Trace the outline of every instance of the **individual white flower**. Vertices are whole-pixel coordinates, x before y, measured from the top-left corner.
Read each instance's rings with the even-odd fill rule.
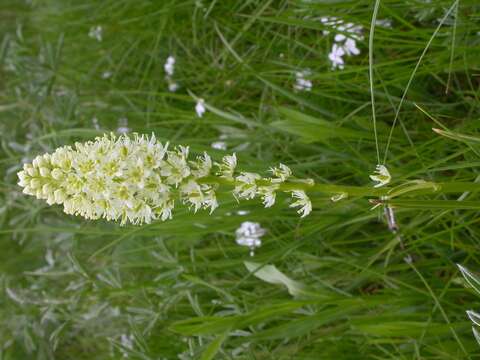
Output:
[[[312,87],[312,81],[306,78],[307,77],[311,75],[311,71],[307,69],[307,70],[296,72],[296,82],[294,86],[294,89],[300,91],[311,91]]]
[[[236,185],[234,190],[234,194],[240,198],[249,199],[253,199],[257,194],[257,181],[263,179],[259,174],[248,172],[243,172],[235,178],[236,182]]]
[[[211,144],[211,148],[218,150],[227,150],[227,143],[223,141],[216,141]]]
[[[296,190],[292,191],[292,198],[296,199],[296,201],[291,204],[290,203],[290,207],[299,207],[298,211],[297,212],[303,217],[307,216],[312,210],[312,205],[310,200],[305,191],[301,190]]]
[[[340,46],[336,44],[333,44],[332,49],[328,56],[332,64],[332,68],[335,69],[337,68],[342,69],[344,68],[344,61],[342,57],[346,54],[345,53],[344,49]]]
[[[391,180],[391,176],[386,166],[382,165],[378,164],[380,165],[377,165],[374,174],[370,175],[369,176],[372,181],[376,182],[378,183],[373,186],[376,188],[384,186],[388,184]]]
[[[250,254],[253,257],[255,248],[260,247],[262,243],[260,238],[266,234],[266,230],[262,228],[260,224],[255,222],[246,221],[242,223],[235,233],[236,237],[236,243],[241,246],[245,246],[249,247],[251,251]]]
[[[222,164],[218,163],[214,164],[219,168],[218,174],[222,177],[228,179],[233,179],[234,174],[237,164],[237,160],[235,152],[231,155],[227,155],[222,158]]]
[[[201,118],[206,111],[205,104],[203,99],[198,99],[196,104],[195,109],[197,116]]]
[[[91,38],[95,39],[99,42],[101,42],[103,38],[103,30],[102,26],[98,25],[90,28],[88,35]]]
[[[194,161],[190,162],[191,167],[191,171],[194,176],[198,178],[204,177],[209,175],[211,171],[212,167],[212,161],[210,156],[206,153],[204,153],[203,156],[199,156],[196,161]]]
[[[347,38],[343,46],[343,48],[345,52],[345,54],[349,56],[354,55],[358,55],[360,54],[360,50],[356,47],[356,42],[354,39],[350,38]]]
[[[174,57],[173,56],[169,56],[166,61],[164,65],[164,70],[168,77],[169,76],[173,76],[175,69],[175,63],[176,61]]]
[[[270,180],[274,183],[278,183],[285,182],[292,174],[292,173],[291,169],[287,166],[281,163],[280,162],[279,167],[275,167],[270,169],[274,177],[274,178]]]
[[[179,146],[172,151],[168,151],[168,156],[162,163],[160,171],[160,175],[164,177],[167,184],[172,185],[178,186],[181,182],[191,174],[191,170],[188,164],[188,159],[189,147]]]
[[[279,184],[271,184],[273,185],[263,186],[259,186],[257,190],[258,195],[260,195],[265,208],[269,208],[275,204],[276,196],[276,192],[279,188]]]

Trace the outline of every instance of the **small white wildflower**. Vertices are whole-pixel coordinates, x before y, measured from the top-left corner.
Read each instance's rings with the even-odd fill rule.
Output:
[[[247,172],[243,172],[235,178],[236,182],[236,185],[234,190],[234,194],[241,198],[248,199],[253,199],[257,194],[257,180],[262,179],[260,175],[255,173]]]
[[[99,26],[94,26],[90,28],[88,35],[91,38],[95,39],[99,42],[101,42],[103,38],[103,30],[102,26],[98,25]]]
[[[237,166],[237,160],[235,152],[231,155],[227,155],[222,158],[222,162],[221,164],[217,163],[215,164],[219,169],[218,174],[222,177],[228,179],[233,179],[234,174],[236,166]]]
[[[248,215],[251,212],[247,210],[238,210],[237,213],[237,215],[242,216]]]
[[[203,99],[198,99],[197,103],[196,104],[195,109],[197,116],[201,118],[205,112],[206,110]]]
[[[211,144],[211,148],[219,150],[227,150],[227,143],[223,141],[216,141]]]
[[[303,190],[296,190],[292,191],[292,198],[297,199],[296,201],[291,204],[290,203],[290,207],[297,207],[301,208],[296,211],[303,217],[307,216],[312,210],[312,206],[311,202],[309,198]]]
[[[235,233],[236,235],[236,243],[241,246],[245,246],[249,247],[251,251],[250,255],[253,256],[255,248],[260,247],[262,243],[260,238],[266,234],[266,230],[262,228],[260,224],[253,222],[247,221],[242,223]]]
[[[377,165],[374,174],[370,175],[369,176],[372,181],[376,182],[378,183],[373,186],[376,188],[384,186],[388,184],[391,180],[391,176],[386,166],[382,165],[378,164],[380,165]]]
[[[393,23],[391,19],[377,19],[375,23],[377,27],[378,26],[386,28],[392,28],[392,25]]]
[[[112,76],[112,72],[110,71],[106,71],[102,73],[102,79],[108,79]]]
[[[178,83],[174,82],[170,80],[168,84],[168,88],[170,92],[176,92],[179,88],[179,87]]]
[[[311,71],[307,69],[307,70],[302,71],[300,72],[296,72],[296,82],[294,86],[294,89],[298,91],[311,91],[312,87],[312,81],[306,78],[307,77],[311,75]]]
[[[354,39],[350,38],[348,38],[345,42],[343,48],[345,52],[345,54],[349,56],[354,55],[358,55],[360,54],[360,50],[356,47],[356,42]]]
[[[171,77],[172,76],[173,76],[175,69],[175,63],[176,61],[174,57],[173,56],[169,56],[166,61],[164,65],[164,70],[167,75]]]
[[[335,68],[343,69],[344,67],[344,61],[342,57],[346,54],[345,53],[344,49],[340,46],[336,44],[333,44],[332,49],[328,56],[332,64],[332,69],[337,69]]]

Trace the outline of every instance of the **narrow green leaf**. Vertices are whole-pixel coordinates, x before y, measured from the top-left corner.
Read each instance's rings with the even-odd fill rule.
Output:
[[[230,331],[227,331],[222,334],[218,336],[207,346],[205,350],[202,354],[200,358],[200,360],[209,360],[213,359],[218,352],[220,350],[221,346],[227,337],[229,332]]]

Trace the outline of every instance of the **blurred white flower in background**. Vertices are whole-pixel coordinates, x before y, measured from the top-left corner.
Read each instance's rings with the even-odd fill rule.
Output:
[[[169,91],[171,92],[175,92],[177,91],[179,87],[178,83],[174,82],[169,82],[168,87]]]
[[[122,134],[127,134],[129,131],[130,133],[130,128],[128,128],[128,120],[126,117],[122,117],[118,119],[118,124],[117,133]]]
[[[332,65],[332,69],[344,69],[345,63],[343,56],[345,55],[349,56],[360,55],[360,50],[357,46],[357,41],[365,39],[364,38],[362,33],[364,28],[360,25],[356,25],[352,23],[346,23],[342,20],[335,17],[323,17],[319,20],[326,26],[337,32],[334,38],[334,42],[328,57]],[[323,35],[328,35],[331,30],[323,30]]]
[[[201,118],[206,111],[205,105],[204,104],[204,100],[202,99],[198,99],[196,104],[195,109],[197,116]]]
[[[101,77],[103,78],[101,79],[108,79],[112,76],[112,72],[110,71],[105,71],[106,72],[103,72]]]
[[[226,142],[222,141],[216,141],[211,144],[211,148],[218,150],[227,150],[227,146]]]
[[[344,63],[343,56],[345,53],[344,49],[336,44],[334,44],[331,51],[328,56],[332,64],[332,69],[337,69],[335,68],[343,69],[344,67]]]
[[[168,90],[171,92],[176,92],[179,88],[179,84],[173,80],[173,76],[175,71],[175,65],[176,61],[175,57],[174,57],[170,55],[166,60],[165,64],[164,65],[164,70],[166,74],[165,78],[168,83]]]
[[[102,26],[98,25],[90,28],[88,35],[90,38],[95,39],[99,42],[101,42],[103,38],[103,30]]]
[[[394,27],[392,25],[393,23],[391,19],[377,19],[375,23],[377,27],[378,26],[386,28],[390,28]]]
[[[165,72],[168,76],[172,76],[174,75],[175,65],[176,60],[175,59],[173,56],[169,56],[166,61],[164,65],[164,68]]]
[[[242,223],[235,233],[236,235],[236,243],[241,246],[246,246],[250,248],[250,255],[253,256],[254,254],[255,248],[260,247],[262,243],[260,238],[266,234],[266,230],[259,225],[261,224],[254,222],[247,221]]]
[[[360,50],[356,47],[356,42],[354,39],[350,38],[348,38],[345,42],[343,48],[345,52],[345,54],[349,56],[354,55],[358,55],[360,54]]]
[[[311,74],[311,71],[308,69],[304,69],[306,70],[296,72],[296,82],[294,86],[294,89],[298,91],[311,91],[312,85],[312,84],[311,80],[307,79]]]
[[[128,335],[126,334],[122,334],[120,340],[122,347],[129,350],[133,350],[133,346],[134,338],[133,334]],[[128,357],[128,352],[123,349],[121,349],[121,351],[123,355],[123,357]]]

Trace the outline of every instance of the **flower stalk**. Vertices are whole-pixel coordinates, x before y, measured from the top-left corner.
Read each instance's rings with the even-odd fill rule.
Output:
[[[237,159],[235,154],[224,156],[220,163],[213,162],[207,152],[191,160],[188,147],[180,146],[170,149],[168,144],[158,143],[154,136],[124,135],[117,138],[112,133],[88,142],[58,148],[54,153],[37,156],[31,164],[25,164],[24,169],[17,174],[24,193],[46,200],[49,205],[62,204],[66,214],[80,215],[88,219],[102,219],[118,221],[123,225],[127,223],[140,224],[158,220],[171,220],[176,203],[181,202],[195,212],[202,209],[212,212],[219,206],[216,195],[220,187],[229,187],[236,200],[260,198],[265,207],[274,206],[278,192],[288,193],[292,198],[291,206],[304,218],[312,211],[312,204],[307,194],[313,192],[330,195],[333,202],[350,197],[373,197],[376,205],[423,207],[428,203],[417,204],[410,201],[395,201],[398,196],[410,196],[480,191],[480,184],[465,182],[437,183],[422,181],[411,181],[395,187],[379,186],[353,186],[326,184],[315,184],[312,179],[299,179],[294,177],[290,168],[283,164],[270,169],[271,176],[263,177],[259,174],[237,170]],[[387,184],[386,173],[379,169],[373,180]],[[435,208],[441,207],[442,201],[436,201]],[[471,203],[468,208],[479,206]],[[453,207],[445,202],[446,208]]]

